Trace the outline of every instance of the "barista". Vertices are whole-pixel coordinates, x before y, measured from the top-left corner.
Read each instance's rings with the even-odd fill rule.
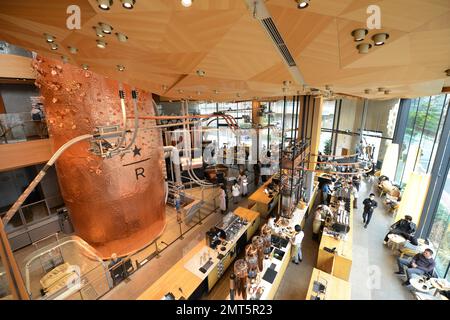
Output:
[[[323,224],[327,215],[328,215],[332,216],[333,214],[331,210],[328,206],[324,205],[319,205],[316,210],[315,213],[313,224],[312,229],[313,227],[313,236],[312,236],[314,240],[318,240],[320,235],[320,232],[323,226]]]

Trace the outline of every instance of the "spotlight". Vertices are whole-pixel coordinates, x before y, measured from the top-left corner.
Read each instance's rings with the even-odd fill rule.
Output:
[[[68,48],[70,53],[73,54],[77,54],[78,50],[76,47],[69,46]]]
[[[371,90],[369,89],[365,89],[364,92],[366,94],[370,94],[371,92]]]
[[[123,8],[128,9],[133,9],[135,2],[135,0],[121,0]]]
[[[354,41],[357,42],[364,40],[365,36],[368,34],[368,30],[367,29],[359,28],[361,29],[356,29],[352,31],[351,35],[354,37]]]
[[[311,1],[307,0],[296,0],[297,4],[298,2],[297,8],[299,9],[303,9],[309,6],[309,2]]]
[[[236,97],[240,98],[241,96],[239,92],[238,94],[237,92]]]
[[[116,35],[117,39],[121,42],[127,42],[128,38],[129,37],[122,33],[116,33]]]
[[[386,95],[390,94],[391,91],[387,89],[387,90],[384,91],[385,96]]]
[[[379,87],[378,90],[378,92],[384,92],[385,90],[385,88],[381,87]]]
[[[44,34],[46,41],[47,42],[49,43],[53,43],[55,41],[55,37],[49,34],[45,33]]]
[[[84,70],[88,70],[89,68],[90,67],[86,64],[82,64],[82,69]]]
[[[162,85],[162,89],[165,91],[167,91],[168,87],[167,85]]]
[[[213,90],[214,94],[218,94],[219,93],[218,90],[214,90],[214,92]]]
[[[51,44],[50,42],[50,46],[51,50],[57,50],[58,49],[58,45],[56,43],[52,42]]]
[[[109,10],[112,5],[113,1],[111,0],[97,0],[98,6],[100,9],[105,10]]]
[[[119,64],[118,66],[117,64],[117,70],[122,72],[123,70],[124,72],[125,68],[124,66]]]
[[[111,34],[111,33],[113,29],[113,27],[105,23],[99,23],[99,25],[103,33],[107,34]]]
[[[206,72],[204,70],[200,70],[200,69],[196,71],[197,75],[200,77],[201,77],[205,76]]]
[[[98,26],[94,26],[93,29],[94,27],[97,36],[101,38],[105,37],[104,36],[104,35],[101,28]]]
[[[193,0],[181,0],[181,4],[185,7],[190,7],[192,4]]]
[[[178,93],[182,94],[184,92],[181,88],[180,90],[179,88]]]
[[[201,95],[201,92],[199,91],[196,92],[197,95]]]
[[[358,50],[360,54],[365,54],[369,52],[369,50],[372,46],[371,44],[367,43],[360,43],[362,44],[358,44],[356,47]]]
[[[385,33],[379,33],[372,36],[373,43],[374,41],[375,46],[379,46],[383,45],[388,38],[389,38],[389,34]]]
[[[325,85],[325,90],[330,91],[331,89],[331,85]]]
[[[286,80],[282,82],[284,83],[283,84],[285,87],[290,86],[291,82],[290,80]]]
[[[102,49],[106,48],[107,43],[105,41],[101,40],[96,40],[97,44],[97,48],[98,47]]]
[[[450,77],[450,69],[448,69],[444,71],[448,77],[449,75]]]

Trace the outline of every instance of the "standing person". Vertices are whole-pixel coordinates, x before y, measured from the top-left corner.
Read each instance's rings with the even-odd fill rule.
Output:
[[[261,172],[260,162],[258,160],[257,163],[253,165],[254,176],[254,180],[255,186],[256,188],[259,184],[259,183]]]
[[[267,223],[268,227],[273,231],[275,231],[276,227],[275,222],[275,217],[274,215],[270,215],[268,220]]]
[[[322,187],[322,192],[323,198],[322,203],[326,205],[328,205],[328,198],[330,194],[331,196],[331,191],[330,184],[332,183],[326,181]]]
[[[363,202],[364,207],[363,216],[364,228],[368,228],[367,227],[370,222],[374,209],[375,208],[377,207],[377,202],[373,199],[375,199],[375,194],[371,193],[369,196],[369,198],[366,198]]]
[[[327,214],[332,215],[331,209],[328,206],[324,205],[319,205],[316,209],[312,227],[313,234],[312,237],[313,239],[318,240],[319,238],[320,232],[322,225],[322,224],[325,220]]]
[[[220,193],[219,197],[220,201],[220,209],[223,215],[224,214],[225,214],[227,210],[227,196],[225,187],[222,185],[220,189]]]
[[[239,199],[240,193],[240,188],[238,183],[236,181],[232,187],[232,194],[234,201],[235,204],[237,204]]]
[[[353,203],[353,208],[355,209],[359,208],[357,206],[358,196],[359,198],[358,191],[358,190],[355,185],[351,184],[350,183],[351,192],[351,196],[352,194],[354,198]]]
[[[294,237],[292,239],[291,237],[291,242],[294,246],[294,251],[293,249],[294,254],[292,262],[296,263],[294,264],[299,264],[299,262],[302,262],[302,252],[301,247],[302,241],[304,237],[304,233],[302,230],[301,226],[297,224],[294,228],[296,233]]]
[[[247,196],[248,192],[248,180],[246,175],[244,173],[243,176],[241,178],[241,186],[242,194],[243,196]]]
[[[352,178],[352,183],[356,188],[359,193],[360,185],[360,180],[358,176],[359,175],[354,175]]]

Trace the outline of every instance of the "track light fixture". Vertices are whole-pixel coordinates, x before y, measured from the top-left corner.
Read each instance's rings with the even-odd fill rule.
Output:
[[[111,0],[97,0],[98,6],[100,9],[105,10],[109,10],[113,3],[113,1]]]
[[[90,67],[86,64],[82,64],[82,69],[84,70],[88,70],[89,68]]]
[[[101,29],[101,31],[105,34],[111,34],[111,33],[113,29],[113,27],[105,23],[101,23],[103,22],[99,23],[99,25]]]
[[[204,70],[200,70],[200,69],[196,71],[196,74],[200,77],[201,77],[205,76],[206,72]]]
[[[193,1],[194,0],[181,0],[181,4],[185,7],[190,7],[192,5]]]
[[[50,42],[50,46],[51,50],[57,50],[58,49],[58,45],[56,43],[52,42],[51,44]]]
[[[303,9],[308,7],[310,2],[310,0],[296,0],[297,4],[297,8],[299,9]]]
[[[97,36],[101,38],[105,37],[104,36],[104,35],[101,28],[99,26],[95,26],[93,27],[95,31]]]
[[[127,42],[128,38],[129,37],[122,33],[116,33],[116,35],[117,39],[121,42]]]
[[[97,48],[98,47],[102,49],[106,48],[107,43],[105,41],[101,40],[96,40],[97,44]]]
[[[356,46],[357,49],[360,54],[364,54],[368,53],[370,48],[372,48],[372,45],[368,43],[361,43]]]
[[[368,34],[368,30],[363,28],[359,28],[352,31],[351,35],[353,36],[355,42],[358,42],[364,40],[365,36]]]
[[[124,66],[119,64],[118,66],[117,64],[117,70],[121,72],[125,70],[125,67]]]
[[[70,53],[73,54],[77,54],[78,50],[76,47],[69,46],[68,48]]]
[[[375,46],[379,46],[383,45],[388,38],[389,38],[389,34],[385,33],[379,33],[374,35],[373,34],[372,39],[373,41]]]
[[[46,40],[46,42],[51,43],[53,43],[55,41],[55,37],[49,34],[45,33],[44,32],[44,36]]]
[[[123,8],[128,9],[133,9],[133,8],[135,4],[135,0],[121,0],[121,1]]]

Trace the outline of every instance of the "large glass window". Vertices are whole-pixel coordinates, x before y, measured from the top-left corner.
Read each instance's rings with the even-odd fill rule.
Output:
[[[448,103],[449,99],[448,95],[437,95],[435,96],[412,99],[402,146],[395,179],[397,183],[402,184],[408,179],[407,175],[412,171],[424,173],[430,173],[437,148],[437,144],[439,140],[442,129],[444,119],[448,109]],[[405,171],[407,162],[413,165]]]
[[[450,172],[449,172],[435,217],[432,226],[429,236],[429,238],[433,245],[436,251],[436,271],[440,277],[445,277],[450,281],[450,276],[448,271],[450,258]]]

